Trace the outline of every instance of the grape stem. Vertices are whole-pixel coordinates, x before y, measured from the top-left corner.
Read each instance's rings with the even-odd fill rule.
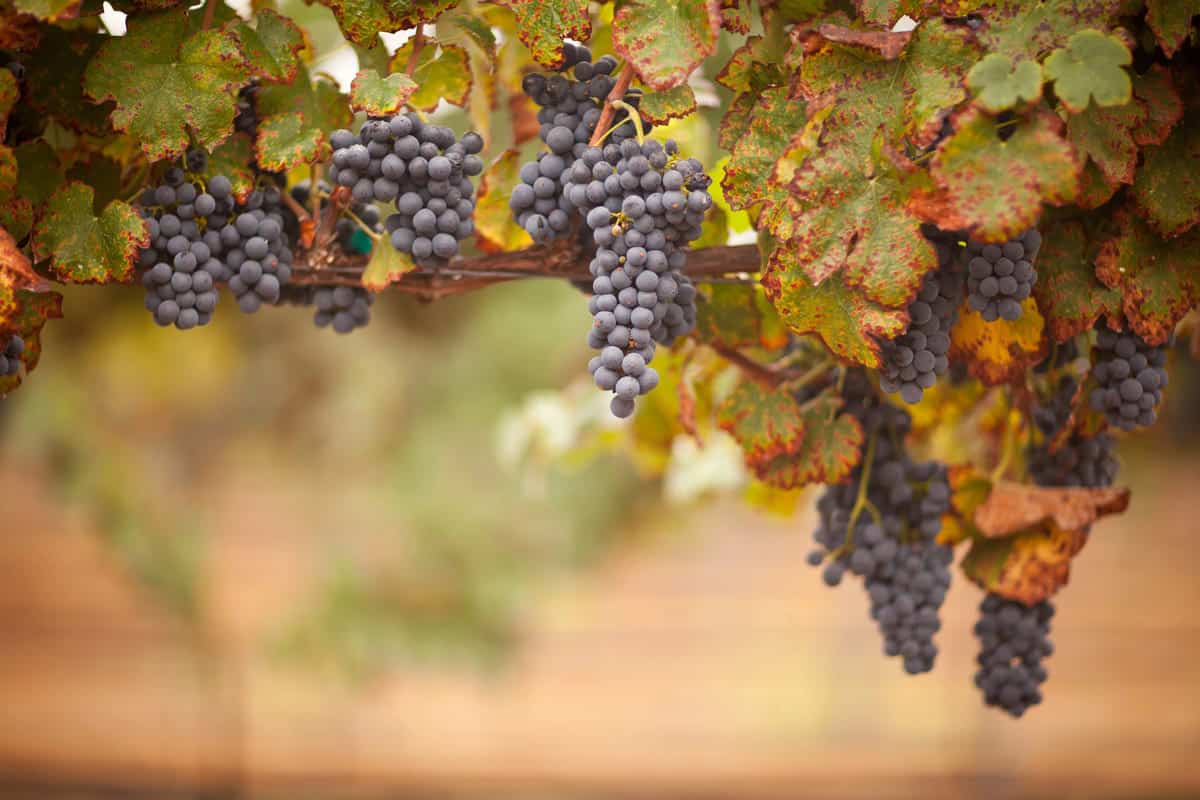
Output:
[[[716,342],[709,342],[710,347],[726,360],[738,366],[745,376],[769,388],[773,388],[785,383],[797,382],[807,384],[824,372],[828,372],[831,362],[825,362],[804,372],[800,372],[780,364],[764,364],[747,356],[735,348]]]
[[[633,124],[635,128],[637,140],[639,144],[643,144],[645,136],[640,115],[637,110],[622,100],[612,103],[613,107],[626,111],[629,119]],[[614,126],[614,129],[624,123],[623,121]]]
[[[623,104],[624,97],[631,84],[635,74],[632,65],[627,63],[620,72],[614,86],[607,96],[599,119],[588,145],[594,147],[599,145],[612,123],[616,108],[618,103]]]
[[[994,484],[1003,478],[1015,455],[1018,437],[1016,433],[1017,423],[1009,416],[1005,423],[1003,442],[1003,448],[1000,459],[990,474],[990,481]]]
[[[206,30],[210,28],[214,19],[216,7],[221,0],[207,0],[205,7],[201,25],[201,30]]]
[[[415,71],[419,55],[425,44],[424,28],[423,24],[417,24],[414,35],[412,38],[412,51],[409,56],[405,69],[405,74],[411,78]]]
[[[854,547],[854,532],[858,518],[864,509],[868,510],[876,521],[879,522],[879,513],[867,496],[871,470],[877,441],[877,433],[872,433],[868,441],[867,450],[863,457],[859,478],[859,484],[854,505],[851,510],[846,529],[845,539],[842,545],[831,554],[835,559],[852,551]]]
[[[378,245],[383,235],[373,230],[349,208],[342,213],[350,219],[368,236]]]

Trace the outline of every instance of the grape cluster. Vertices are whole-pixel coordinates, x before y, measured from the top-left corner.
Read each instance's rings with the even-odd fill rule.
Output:
[[[924,390],[933,387],[938,376],[944,375],[949,366],[950,330],[956,318],[962,290],[962,278],[956,267],[957,248],[948,236],[933,240],[938,252],[939,268],[926,275],[916,298],[907,308],[911,323],[904,333],[892,340],[883,342],[883,363],[880,376],[881,389],[890,394],[898,392],[904,401],[911,404],[919,402]]]
[[[1053,452],[1044,446],[1031,447],[1028,461],[1030,473],[1038,486],[1098,488],[1111,486],[1115,482],[1118,470],[1118,463],[1115,457],[1115,441],[1113,436],[1103,433],[1088,437],[1075,432]]]
[[[602,113],[602,104],[617,82],[612,73],[617,63],[615,58],[605,55],[593,63],[588,48],[565,43],[563,71],[570,70],[575,79],[559,74],[530,73],[523,78],[522,89],[538,106],[539,136],[548,149],[535,161],[524,164],[519,172],[520,180],[510,197],[510,207],[518,224],[537,242],[549,241],[569,231],[571,212],[580,205],[570,203],[564,191],[572,167],[586,150]],[[618,144],[635,136],[638,129],[627,116],[610,134],[607,141]],[[625,96],[625,102],[635,110],[640,102],[640,90],[630,89]],[[653,127],[648,121],[642,121],[643,135]]]
[[[0,377],[9,377],[17,374],[20,367],[20,358],[25,348],[25,342],[19,335],[13,334],[0,352]]]
[[[819,547],[807,556],[812,566],[824,565],[822,576],[826,585],[838,586],[847,571],[862,578],[870,600],[870,613],[883,634],[885,655],[901,657],[907,674],[930,672],[938,650],[932,638],[941,625],[939,614],[951,581],[952,548],[935,542],[945,513],[949,510],[950,492],[945,466],[937,462],[915,462],[901,444],[912,423],[907,412],[879,401],[861,369],[848,372],[844,386],[845,412],[857,417],[870,441],[864,459],[846,482],[826,487],[817,504],[821,521],[813,536]]]
[[[589,362],[589,369],[598,388],[616,393],[611,403],[612,414],[623,419],[633,413],[635,398],[655,388],[659,374],[649,366],[658,343],[668,345],[691,330],[695,322],[695,288],[682,271],[686,261],[685,245],[699,236],[703,216],[713,201],[707,190],[711,181],[697,160],[679,158],[675,143],[626,141],[585,150],[572,166],[563,193],[572,207],[581,211],[597,250],[589,268],[593,279],[589,308],[594,320],[587,342],[600,353]]]
[[[263,191],[251,192],[238,214],[218,231],[224,249],[221,257],[227,269],[227,284],[234,294],[242,311],[253,314],[264,303],[275,304],[279,299],[282,286],[290,281],[292,256],[285,237],[283,205],[277,188],[270,187]]]
[[[259,90],[259,83],[255,81],[241,88],[238,94],[234,126],[236,131],[247,133],[254,139],[257,135],[258,122],[257,105],[257,98]]]
[[[1039,431],[1047,438],[1052,438],[1069,422],[1072,414],[1074,399],[1080,382],[1072,375],[1062,375],[1048,403],[1039,403],[1033,408],[1032,419]]]
[[[348,254],[368,254],[373,246],[370,237],[358,227],[354,220],[346,216],[340,216],[335,223],[336,239],[339,245]],[[381,215],[377,207],[373,204],[353,202],[350,208],[351,213],[377,234],[381,229]],[[302,207],[309,208],[311,199],[311,181],[305,180],[291,186],[291,195]],[[321,197],[320,206],[323,210],[328,204],[331,187],[322,180],[318,185]],[[286,216],[289,235],[294,238],[299,233],[299,225],[295,215],[290,213]]]
[[[398,211],[385,221],[392,245],[424,267],[444,264],[459,251],[459,243],[474,232],[475,187],[470,178],[483,172],[483,163],[479,156],[484,144],[478,133],[466,133],[460,141],[451,128],[428,124],[412,113],[367,121],[356,135],[345,128],[332,132],[333,160],[329,175],[333,183],[351,189],[355,201],[393,203]]]
[[[370,320],[370,307],[374,302],[374,295],[366,290],[358,287],[340,286],[336,287],[318,287],[313,290],[310,303],[315,307],[314,322],[319,328],[328,326],[338,333],[345,334],[357,328],[366,326]]]
[[[982,645],[977,660],[979,667],[974,679],[976,686],[983,691],[985,703],[1002,709],[1014,717],[1019,717],[1029,708],[1040,703],[1042,699],[1040,687],[1048,677],[1041,661],[1053,653],[1053,646],[1049,640],[1050,621],[1054,614],[1054,607],[1048,600],[1029,606],[990,593],[981,601],[979,618],[973,630]]]
[[[1110,423],[1127,431],[1151,425],[1156,421],[1156,410],[1162,399],[1162,394],[1168,382],[1166,347],[1152,347],[1134,333],[1118,333],[1102,327],[1098,333],[1093,355],[1092,375],[1096,384],[1088,399],[1093,409],[1105,413]]]
[[[970,308],[980,313],[984,320],[990,322],[1001,318],[1008,321],[1015,321],[1020,318],[1022,311],[1021,301],[1028,297],[1037,278],[1034,264],[1042,240],[1037,228],[1031,228],[1019,237],[998,245],[969,242],[966,246],[968,303]]]

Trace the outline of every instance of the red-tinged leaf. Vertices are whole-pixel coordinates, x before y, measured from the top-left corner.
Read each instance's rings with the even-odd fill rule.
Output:
[[[18,289],[34,287],[40,283],[40,278],[33,269],[32,265],[11,234],[5,229],[0,226],[0,286],[6,287],[10,293]],[[0,312],[11,313],[11,307],[7,309],[0,307]]]
[[[1146,21],[1166,55],[1172,57],[1192,33],[1192,19],[1200,13],[1200,0],[1147,0]]]
[[[869,52],[886,60],[897,59],[907,46],[912,36],[912,31],[897,32],[866,30],[846,27],[829,23],[822,23],[816,27],[817,33],[827,41]]]
[[[225,29],[191,30],[187,17],[170,11],[129,18],[127,35],[108,39],[100,48],[86,69],[84,88],[89,97],[97,101],[114,100],[116,105],[111,117],[114,126],[136,138],[149,158],[157,160],[185,152],[192,138],[207,149],[217,144],[232,132],[237,90],[254,72],[241,49],[238,38]]]
[[[403,73],[392,73],[382,77],[374,68],[359,71],[351,86],[350,105],[357,111],[361,111],[373,116],[381,116],[392,115],[399,111],[418,88],[413,79]]]
[[[952,547],[965,540],[977,538],[979,533],[972,520],[975,509],[987,499],[992,487],[991,481],[977,469],[969,465],[954,465],[948,469],[948,480],[951,491],[951,512],[944,515],[942,528],[937,537],[938,542]]]
[[[352,117],[344,98],[332,81],[322,75],[310,80],[307,69],[301,65],[294,80],[289,84],[266,84],[260,87],[257,98],[259,121],[256,148],[260,167],[274,171],[285,171],[301,164],[328,159],[330,149],[327,139],[329,132],[350,125]]]
[[[976,240],[999,242],[1015,237],[1038,221],[1043,203],[1062,205],[1076,196],[1082,164],[1071,144],[1061,136],[1062,122],[1052,113],[1040,113],[1015,127],[1007,139],[1000,138],[997,121],[974,108],[956,117],[954,134],[941,143],[929,169],[945,197],[945,206],[956,218],[939,220],[944,226],[968,231]]]
[[[62,20],[74,19],[79,16],[81,0],[14,0],[14,6],[19,11],[49,22],[56,22]]]
[[[731,348],[760,348],[773,349],[783,347],[788,340],[785,326],[760,286],[731,284],[714,284],[703,289],[701,298],[697,304],[696,332],[701,341]]]
[[[458,0],[320,0],[321,4],[331,8],[347,40],[363,46],[375,43],[380,32],[391,32],[412,28],[420,24],[432,22],[443,12],[457,5]]]
[[[765,387],[748,380],[741,382],[718,411],[718,424],[738,441],[742,448],[747,466],[763,482],[777,488],[790,489],[816,482],[837,482],[845,478],[859,460],[863,433],[856,419],[848,415],[838,415],[841,400],[832,394],[821,395],[801,406],[790,391],[776,387]]]
[[[475,212],[476,244],[486,252],[504,252],[522,249],[531,245],[532,241],[528,233],[516,223],[509,205],[509,198],[512,188],[519,181],[520,153],[516,150],[510,149],[501,154],[490,164],[481,177]]]
[[[8,116],[20,97],[20,91],[16,79],[11,71],[5,69],[0,74],[0,142],[3,141],[6,133]]]
[[[70,31],[48,25],[38,48],[21,59],[26,68],[26,90],[25,99],[33,109],[73,131],[97,135],[111,134],[109,117],[115,106],[110,102],[95,104],[85,97],[83,89],[86,69],[92,57],[106,40],[89,30],[79,29]]]
[[[208,159],[209,175],[224,175],[230,179],[234,196],[243,201],[253,188],[257,177],[254,168],[254,142],[247,132],[237,132],[212,151]]]
[[[1075,113],[1081,112],[1092,102],[1105,107],[1123,105],[1129,102],[1132,96],[1132,84],[1128,73],[1124,68],[1132,62],[1132,53],[1118,37],[1106,35],[1096,30],[1083,30],[1075,33],[1069,38],[1065,46],[1057,49],[1046,58],[1043,67],[1047,79],[1055,81],[1055,93],[1066,108]]]
[[[224,27],[238,39],[247,60],[258,76],[271,81],[286,82],[294,78],[300,62],[300,55],[305,45],[303,34],[293,21],[268,8],[260,8],[255,10],[254,27],[239,19],[230,20]]]
[[[411,78],[419,87],[407,100],[413,107],[425,111],[433,111],[441,100],[460,106],[465,105],[471,88],[472,76],[467,53],[462,47],[455,45],[443,45],[436,48],[429,45],[418,52]],[[407,72],[414,44],[411,40],[394,53],[390,65],[392,72]]]
[[[1183,103],[1170,71],[1161,65],[1155,64],[1144,75],[1135,75],[1133,81],[1135,95],[1147,111],[1147,116],[1142,125],[1135,129],[1133,135],[1137,145],[1158,145],[1164,142],[1175,125],[1184,115]]]
[[[988,386],[1021,381],[1029,368],[1043,359],[1048,351],[1048,344],[1043,335],[1044,321],[1033,299],[1027,299],[1022,304],[1023,310],[1021,318],[1014,322],[1001,319],[986,323],[979,313],[964,306],[961,310],[959,319],[951,332],[951,358],[967,364],[970,374]]]
[[[416,265],[409,256],[395,249],[385,237],[374,244],[369,261],[362,275],[362,286],[373,292],[379,292],[398,281],[406,274],[416,269]]]
[[[982,535],[988,538],[1003,538],[1045,522],[1051,522],[1060,529],[1068,531],[1082,531],[1104,516],[1124,512],[1128,506],[1130,491],[1126,488],[1104,488],[1042,487],[1012,482],[1002,481],[993,485],[987,499],[975,508],[971,519]]]
[[[773,192],[774,204],[786,202],[786,193],[780,195],[779,187],[768,186],[768,181],[781,154],[788,149],[793,136],[806,125],[806,110],[803,100],[789,100],[787,87],[777,87],[764,90],[753,105],[745,122],[745,132],[730,144],[732,153],[721,186],[731,207],[736,210],[748,208],[766,199],[768,192]]]
[[[644,84],[654,89],[665,90],[684,83],[695,68],[715,51],[721,16],[717,0],[627,0],[618,8],[612,23],[613,50],[631,64]]]
[[[1131,195],[1138,209],[1155,230],[1168,238],[1178,236],[1191,229],[1200,221],[1200,112],[1192,110],[1161,145],[1144,147],[1142,165],[1138,168]]]
[[[753,24],[754,16],[751,0],[720,0],[721,27],[731,33],[748,34]]]
[[[795,251],[783,243],[773,249],[768,259],[762,281],[774,306],[790,329],[799,334],[816,334],[833,353],[841,358],[870,367],[878,367],[880,363],[880,339],[891,339],[903,332],[907,324],[907,314],[904,310],[884,307],[867,300],[861,291],[849,288],[836,276],[818,285],[809,281]]]
[[[19,167],[16,153],[0,143],[0,227],[4,228],[16,239],[23,239],[28,233],[32,225],[33,215],[33,208],[29,199],[21,196],[18,190],[18,179]]]
[[[132,277],[138,250],[149,245],[150,237],[146,223],[132,207],[121,201],[112,201],[97,218],[93,211],[94,189],[84,184],[72,181],[56,191],[47,202],[45,211],[39,222],[32,241],[34,255],[39,261],[50,259],[49,268],[60,280],[78,283],[128,282]]]
[[[1050,523],[1045,523],[1017,536],[1001,539],[976,539],[960,565],[964,574],[985,591],[1029,605],[1048,599],[1069,581],[1071,559],[1080,552],[1088,538],[1088,531],[1065,531]]]
[[[639,106],[639,110],[642,116],[656,124],[663,124],[671,119],[685,117],[693,113],[697,107],[696,97],[690,86],[686,84],[664,91],[648,91],[643,97]]]
[[[716,82],[735,92],[760,92],[768,87],[788,85],[790,76],[783,58],[789,44],[781,29],[770,31],[768,35],[751,36],[731,55],[729,60],[715,78]]]
[[[0,6],[0,49],[26,52],[34,49],[39,42],[44,26],[39,25],[38,20],[33,16],[21,13],[9,5]]]
[[[1200,301],[1200,227],[1172,240],[1164,240],[1138,217],[1122,211],[1116,218],[1121,230],[1118,235],[1104,242],[1096,259],[1096,274],[1105,285],[1120,290],[1125,317],[1132,329],[1150,344],[1157,345],[1166,342],[1177,324],[1190,309]]]
[[[511,9],[516,17],[518,36],[537,62],[545,67],[556,68],[563,63],[562,43],[564,39],[586,41],[591,38],[591,21],[586,0],[498,0],[502,4]]]
[[[1033,2],[1026,0],[995,0],[988,3],[984,15],[986,22],[975,34],[987,50],[1013,56],[1024,56],[1036,61],[1049,52],[1066,44],[1070,37],[1083,28],[1106,28],[1109,22],[1116,19],[1121,0],[1040,0]]]
[[[48,320],[62,318],[61,306],[62,298],[58,292],[18,290],[14,292],[4,285],[0,277],[0,334],[9,335],[16,333],[22,337],[25,347],[20,359],[24,366],[24,374],[32,372],[39,363],[41,355],[41,331]],[[0,396],[4,396],[20,385],[23,375],[19,374],[0,378]],[[4,237],[0,231],[0,241]]]
[[[1130,132],[1146,123],[1148,111],[1138,102],[1131,102],[1123,105],[1105,109],[1095,104],[1089,105],[1083,112],[1069,116],[1067,124],[1068,137],[1080,158],[1087,157],[1093,161],[1108,181],[1127,184],[1132,182],[1137,161],[1138,149]]]
[[[1073,204],[1084,210],[1093,210],[1102,206],[1112,199],[1122,184],[1107,177],[1095,161],[1087,160],[1080,175],[1079,190]]]
[[[752,117],[753,108],[758,98],[757,94],[749,93],[744,93],[735,96],[723,116],[718,132],[718,145],[724,150],[732,150],[738,140],[747,133]]]
[[[1064,342],[1091,328],[1100,316],[1120,314],[1122,293],[1101,283],[1096,274],[1095,257],[1098,246],[1090,242],[1081,223],[1068,220],[1041,227],[1043,242],[1036,264],[1038,279],[1033,288],[1039,311],[1044,314],[1046,328],[1053,342]]]

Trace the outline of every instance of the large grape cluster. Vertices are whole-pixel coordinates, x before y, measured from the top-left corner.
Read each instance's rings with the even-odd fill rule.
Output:
[[[682,271],[686,261],[685,245],[699,236],[703,215],[713,202],[707,190],[711,180],[696,159],[679,159],[675,143],[626,141],[585,150],[572,167],[563,191],[572,208],[580,209],[597,250],[590,266],[593,294],[588,306],[594,321],[587,342],[600,353],[589,362],[589,369],[598,388],[616,393],[610,405],[615,417],[628,417],[633,412],[635,398],[655,388],[659,374],[649,366],[657,343],[668,345],[691,330],[695,322],[695,288]]]
[[[1021,302],[1029,296],[1038,276],[1034,264],[1042,240],[1039,231],[1032,227],[1019,237],[1000,244],[984,244],[969,241],[964,255],[967,260],[967,301],[970,308],[980,313],[984,320],[990,322],[1001,318],[1012,322],[1020,318],[1022,311]]]
[[[962,290],[962,278],[956,267],[957,247],[947,236],[933,240],[938,252],[939,268],[926,275],[916,298],[908,307],[910,323],[905,332],[892,340],[883,342],[883,363],[880,373],[880,387],[887,393],[899,393],[904,401],[911,404],[919,402],[923,395],[949,367],[950,330],[956,318]]]
[[[18,335],[14,334],[8,340],[0,351],[0,377],[9,377],[17,374],[20,367],[20,358],[25,348],[25,341]]]
[[[563,71],[570,70],[575,79],[559,74],[533,73],[525,76],[522,84],[524,92],[538,105],[539,136],[548,149],[535,161],[524,164],[519,172],[520,180],[510,197],[510,206],[518,223],[538,242],[545,242],[568,233],[572,208],[563,189],[573,165],[586,150],[601,116],[603,102],[617,81],[612,74],[617,62],[612,56],[604,56],[593,63],[588,48],[565,43]],[[617,144],[636,136],[637,128],[627,114],[609,135],[607,141]],[[640,90],[630,89],[625,96],[625,102],[633,109],[640,104]],[[641,120],[643,135],[651,129],[651,123]]]
[[[864,460],[844,483],[828,486],[816,504],[821,518],[813,537],[819,547],[808,555],[810,565],[824,565],[822,579],[831,587],[839,584],[847,571],[862,578],[870,600],[870,613],[883,634],[885,655],[901,657],[906,673],[915,674],[931,671],[938,650],[932,638],[941,625],[939,613],[950,584],[953,549],[936,542],[944,514],[949,510],[950,492],[945,465],[935,462],[915,462],[903,447],[903,440],[912,423],[907,412],[879,401],[862,371],[848,372],[844,386],[845,411],[859,419],[870,442]]]
[[[1110,423],[1126,431],[1152,425],[1156,420],[1156,410],[1162,399],[1162,393],[1168,383],[1166,347],[1152,347],[1133,332],[1118,333],[1102,327],[1098,333],[1093,355],[1092,375],[1096,384],[1088,399],[1093,409],[1105,413]]]
[[[331,327],[336,333],[345,334],[357,328],[366,326],[370,320],[370,307],[374,302],[374,295],[365,289],[357,287],[340,286],[336,287],[317,287],[312,291],[311,304],[315,307],[314,322],[318,327]]]
[[[484,165],[478,154],[483,148],[483,139],[475,132],[465,134],[460,141],[451,128],[426,123],[410,112],[387,119],[368,119],[357,135],[346,129],[334,131],[330,138],[334,150],[329,179],[337,185],[350,188],[355,201],[393,203],[398,211],[386,220],[392,245],[422,266],[437,266],[445,263],[459,251],[459,243],[474,232],[475,187],[470,178],[481,173]]]
[[[973,630],[982,647],[977,658],[979,668],[974,678],[976,686],[982,690],[986,705],[998,707],[1018,718],[1029,708],[1040,703],[1042,699],[1040,687],[1048,677],[1041,661],[1053,653],[1053,646],[1049,640],[1050,621],[1054,614],[1054,607],[1048,600],[1029,606],[989,593],[980,604],[980,617]]]

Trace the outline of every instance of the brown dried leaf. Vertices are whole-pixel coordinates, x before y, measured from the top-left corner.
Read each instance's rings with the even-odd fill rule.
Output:
[[[1049,520],[1066,531],[1079,531],[1104,516],[1125,511],[1128,506],[1130,494],[1128,488],[1099,488],[1095,489],[1038,487],[1026,484],[1002,481],[994,485],[987,499],[974,510],[973,520],[983,536],[990,538],[1005,537]]]

